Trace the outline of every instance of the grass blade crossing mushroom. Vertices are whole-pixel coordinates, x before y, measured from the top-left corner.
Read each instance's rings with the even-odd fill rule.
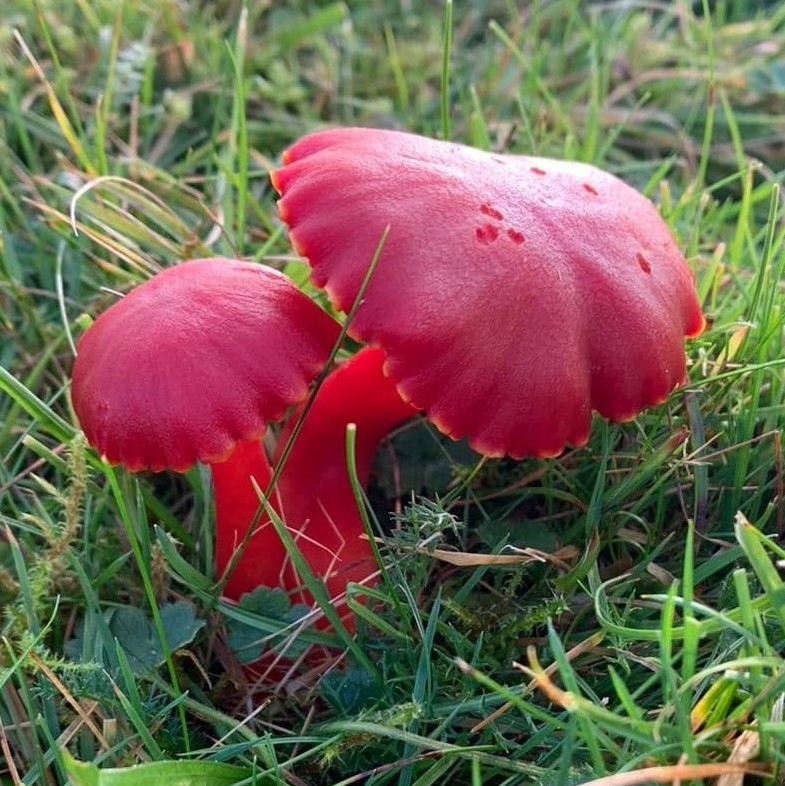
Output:
[[[242,553],[235,559],[236,550],[243,544],[245,536],[259,509],[260,501],[251,479],[262,489],[267,489],[272,477],[272,470],[262,443],[258,439],[239,442],[227,460],[211,465],[215,514],[215,577],[223,577],[231,565],[231,569],[222,590],[227,597],[235,599],[259,586],[279,586],[283,564],[287,561],[285,548],[264,517],[259,519],[256,529],[244,546]]]
[[[365,582],[376,570],[371,550],[363,538],[364,529],[346,470],[345,431],[349,422],[358,425],[355,460],[360,483],[367,485],[378,444],[395,426],[418,412],[398,396],[394,382],[382,372],[384,356],[380,350],[365,348],[330,372],[320,387],[275,486],[271,502],[291,531],[315,575],[323,579],[331,598],[342,593],[348,581]],[[257,511],[259,500],[248,478],[253,474],[261,488],[271,472],[265,455],[260,458],[257,443],[239,443],[231,461],[212,466],[215,492],[217,532],[227,533],[232,529],[222,518],[247,524]],[[302,586],[272,528],[263,521],[227,580],[225,595],[235,599],[259,586],[281,586],[292,591]],[[304,406],[300,406],[287,418],[278,437],[273,463],[277,463]],[[234,550],[233,541],[226,537],[216,547],[217,572],[225,569]],[[310,595],[299,590],[297,601],[311,603]],[[236,531],[236,537],[242,538],[243,532]]]
[[[346,470],[345,431],[349,422],[358,425],[354,460],[361,485],[367,486],[378,444],[395,426],[416,414],[416,410],[398,395],[394,381],[383,373],[384,353],[378,349],[364,348],[330,373],[320,388],[277,483],[276,503],[287,526],[299,532],[298,545],[317,576],[322,576],[332,597],[342,592],[348,581],[362,581],[371,576],[376,568],[367,541],[363,540],[364,529]],[[299,413],[295,412],[288,420],[278,440],[277,460]],[[286,587],[297,587],[300,582],[295,575],[285,577]],[[302,599],[311,602],[306,594]]]
[[[558,455],[568,443],[581,446],[589,437],[592,409],[617,422],[633,418],[642,408],[662,402],[685,378],[684,336],[696,336],[704,327],[690,272],[669,231],[650,201],[614,176],[587,164],[513,155],[498,155],[400,132],[345,127],[304,136],[283,154],[284,166],[272,174],[272,182],[281,195],[278,205],[296,250],[311,264],[313,283],[325,289],[334,305],[345,312],[351,306],[381,231],[390,230],[371,282],[349,330],[350,336],[385,350],[385,370],[397,381],[399,392],[450,437],[467,436],[473,448],[489,456]]]

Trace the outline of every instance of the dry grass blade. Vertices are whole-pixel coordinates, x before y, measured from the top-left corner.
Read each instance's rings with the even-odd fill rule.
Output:
[[[91,176],[95,176],[96,172],[90,161],[66,112],[58,98],[52,86],[35,56],[18,30],[14,30],[13,34],[16,41],[45,90],[52,114],[62,134],[75,156],[82,164],[85,169]]]
[[[398,546],[403,551],[414,551],[418,553],[427,555],[439,560],[458,567],[496,566],[505,565],[524,565],[536,562],[545,563],[550,563],[561,569],[566,570],[570,567],[568,563],[578,558],[580,554],[579,550],[574,546],[570,545],[551,553],[532,548],[525,548],[521,549],[513,548],[514,554],[484,554],[461,552],[423,546],[416,546],[408,548],[404,546]],[[382,545],[386,542],[380,538],[374,538],[378,544]]]
[[[52,670],[36,653],[31,652],[29,656],[36,666],[47,678],[51,683],[60,693],[77,715],[83,725],[87,726],[94,736],[97,741],[106,749],[109,747],[100,730],[93,719],[83,708],[79,702],[66,687],[56,674]]]
[[[683,764],[652,767],[626,772],[618,773],[587,782],[582,786],[638,786],[638,784],[659,783],[674,783],[690,780],[703,780],[733,774],[742,777],[746,774],[767,775],[770,771],[764,767],[752,764],[737,764],[729,762],[723,763],[693,764]]]
[[[533,646],[528,646],[527,651],[528,666],[513,661],[513,667],[531,678],[531,685],[537,688],[553,703],[569,711],[575,707],[575,697],[572,693],[563,690],[554,684],[550,677],[555,672],[542,668],[537,657],[536,650]]]
[[[757,730],[753,729],[749,729],[742,732],[736,740],[728,760],[729,763],[740,764],[745,764],[754,758],[758,756],[760,749],[760,736]],[[744,778],[744,773],[726,773],[718,778],[715,786],[742,786]]]
[[[124,260],[128,266],[147,277],[156,272],[156,266],[141,254],[133,250],[125,241],[116,239],[81,222],[77,221],[74,230],[85,236],[102,247],[112,255]],[[30,199],[26,201],[48,219],[51,219],[65,226],[71,227],[69,216],[41,201]]]
[[[551,554],[534,548],[516,549],[516,554],[500,554],[492,555],[460,552],[456,552],[443,549],[429,549],[425,547],[417,547],[417,553],[427,554],[446,563],[460,567],[490,566],[503,565],[523,565],[535,562],[549,562],[563,569],[568,569],[567,561],[573,560],[579,556],[579,550],[573,546],[567,546]]]
[[[5,727],[0,724],[0,750],[2,752],[7,772],[14,786],[21,786],[22,782],[16,763],[14,759],[13,752],[6,734]]]
[[[566,654],[566,658],[571,662],[579,656],[596,648],[601,642],[604,637],[604,633],[599,631],[573,647]],[[470,729],[471,733],[477,733],[483,730],[486,726],[495,721],[513,707],[513,702],[507,702]],[[533,679],[523,688],[522,695],[525,695],[533,691],[537,685],[536,679]],[[559,665],[555,662],[545,669],[545,674],[552,677],[556,672]]]

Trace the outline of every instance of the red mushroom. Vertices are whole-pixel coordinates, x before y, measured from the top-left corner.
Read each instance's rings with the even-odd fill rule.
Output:
[[[216,513],[216,572],[220,575],[227,569],[260,504],[251,477],[264,490],[271,479],[271,467],[259,441],[269,422],[280,419],[287,407],[302,402],[314,377],[322,369],[339,334],[339,326],[281,274],[259,265],[220,259],[186,262],[156,275],[104,312],[80,340],[73,374],[72,400],[89,442],[111,461],[135,470],[186,469],[198,460],[211,465]],[[373,572],[373,559],[347,475],[344,438],[347,423],[357,423],[356,463],[361,481],[366,483],[377,443],[397,423],[415,412],[397,396],[393,382],[382,374],[382,353],[367,348],[329,374],[317,393],[277,483],[272,502],[291,529],[298,531],[299,546],[332,595],[342,592],[347,581],[364,579]],[[259,586],[281,586],[290,590],[300,586],[273,527],[263,518],[228,578],[224,593],[235,599]],[[298,408],[283,429],[275,460],[301,413]]]
[[[353,337],[385,350],[385,370],[396,382],[400,393],[452,438],[466,435],[474,448],[489,456],[557,455],[569,443],[580,445],[588,440],[592,409],[617,422],[631,419],[645,406],[662,402],[685,378],[684,336],[696,336],[704,325],[689,269],[652,202],[614,176],[586,164],[522,156],[489,154],[460,145],[393,131],[349,128],[318,132],[302,138],[284,153],[284,166],[272,174],[272,182],[281,195],[278,207],[296,249],[312,266],[312,279],[344,313],[352,305],[384,228],[390,228],[379,261],[349,331]]]
[[[80,340],[73,371],[72,400],[87,439],[106,458],[135,472],[145,468],[184,471],[198,460],[212,466],[216,509],[216,570],[220,576],[245,534],[260,503],[249,478],[265,489],[271,477],[270,465],[259,441],[270,422],[281,419],[287,408],[304,400],[311,382],[323,367],[338,336],[340,327],[280,273],[259,265],[217,258],[187,262],[168,269],[142,284],[101,314]],[[247,555],[240,570],[253,569],[255,585],[277,584],[286,552],[269,526],[252,536],[253,550],[265,557],[250,564]]]
[[[198,461],[210,464],[226,460],[239,441],[259,440],[269,421],[280,419],[288,407],[305,399],[310,383],[323,366],[338,335],[340,327],[279,272],[259,265],[216,258],[190,261],[167,269],[140,285],[98,317],[79,342],[72,383],[72,402],[88,439],[111,463],[121,463],[130,470],[186,469]]]

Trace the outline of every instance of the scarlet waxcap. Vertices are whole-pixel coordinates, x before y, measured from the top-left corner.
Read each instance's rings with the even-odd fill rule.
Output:
[[[196,462],[214,463],[226,458],[237,442],[261,437],[268,422],[281,418],[288,407],[305,399],[311,381],[322,368],[339,333],[339,325],[306,296],[283,274],[261,265],[219,258],[189,261],[167,269],[134,289],[97,318],[79,341],[71,392],[74,408],[88,440],[106,459],[135,471],[147,468],[184,470]]]
[[[587,164],[523,156],[490,154],[461,145],[392,131],[345,127],[304,136],[283,154],[284,166],[271,175],[281,197],[278,206],[296,249],[311,265],[313,283],[325,289],[337,309],[349,310],[386,227],[389,231],[377,267],[348,332],[355,338],[383,348],[387,355],[386,371],[397,380],[400,395],[422,410],[446,435],[466,436],[476,450],[490,456],[556,455],[569,443],[580,445],[588,439],[592,408],[614,421],[630,420],[645,406],[662,402],[686,376],[683,337],[699,334],[704,324],[690,272],[665,223],[647,198],[614,176]]]

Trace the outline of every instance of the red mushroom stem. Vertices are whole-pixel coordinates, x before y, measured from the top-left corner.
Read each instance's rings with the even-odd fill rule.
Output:
[[[272,471],[266,454],[260,440],[239,442],[227,460],[211,465],[215,511],[215,562],[216,576],[221,578],[231,562],[233,554],[241,544],[260,504],[251,477],[261,489],[266,489],[272,477]],[[286,552],[271,527],[262,516],[261,523],[230,575],[224,591],[227,596],[235,599],[259,585],[277,586]],[[256,553],[256,560],[250,557]],[[258,557],[264,553],[264,560]]]
[[[397,425],[415,415],[418,411],[399,396],[394,380],[384,374],[385,353],[381,350],[367,346],[335,369],[327,378],[319,390],[278,480],[276,505],[288,527],[297,532],[298,546],[315,574],[323,579],[330,595],[334,597],[344,591],[347,581],[364,581],[373,575],[375,568],[372,549],[364,536],[363,523],[348,475],[345,442],[346,426],[351,423],[356,424],[355,463],[360,484],[366,488],[379,442]],[[279,439],[276,460],[284,446],[301,410],[298,409],[284,427]],[[286,587],[297,588],[301,583],[290,567],[285,578]]]
[[[276,484],[271,502],[295,536],[299,547],[315,575],[323,580],[331,596],[342,594],[348,581],[366,580],[374,573],[373,552],[364,537],[362,521],[348,476],[345,449],[346,424],[353,423],[357,426],[355,461],[360,482],[367,485],[378,444],[392,428],[418,411],[399,397],[393,381],[383,373],[384,352],[367,347],[330,373],[319,389]],[[213,465],[216,512],[216,566],[219,574],[227,567],[260,502],[249,479],[253,475],[261,488],[265,488],[272,472],[259,442],[241,442],[228,461]],[[282,586],[289,590],[299,590],[301,583],[286,557],[285,550],[269,522],[263,517],[228,579],[224,594],[235,599],[259,586]],[[302,404],[289,418],[280,435],[275,457],[277,461],[302,411]],[[300,593],[298,600],[311,601],[310,597]]]

